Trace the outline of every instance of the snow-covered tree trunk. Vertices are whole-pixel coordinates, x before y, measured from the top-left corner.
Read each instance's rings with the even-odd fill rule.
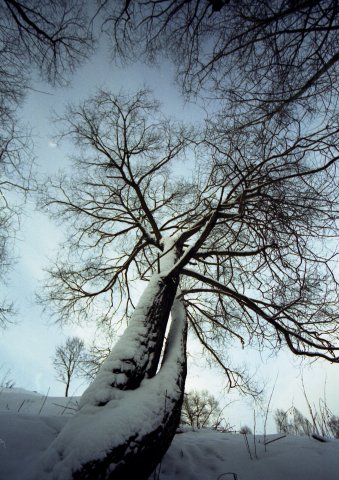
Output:
[[[145,379],[137,390],[126,392],[120,397],[120,405],[113,414],[117,424],[113,424],[112,415],[113,438],[109,441],[110,447],[105,456],[86,461],[73,475],[73,479],[80,480],[88,479],[102,480],[106,479],[123,480],[136,478],[140,480],[147,479],[164,455],[171,443],[180,419],[186,373],[186,322],[184,308],[179,300],[175,300],[172,312],[172,321],[162,365],[158,373],[152,379]],[[107,415],[111,415],[108,406]]]
[[[127,328],[107,359],[93,382],[82,396],[77,414],[70,420],[43,456],[41,477],[61,480],[74,479],[91,479],[96,480],[137,478],[141,480],[148,478],[170,445],[179,422],[186,375],[186,337],[187,333],[185,309],[180,299],[176,295],[178,279],[173,279],[168,273],[177,259],[175,244],[168,242],[161,263],[160,273],[151,279],[138,304]],[[166,340],[162,364],[159,366],[164,337],[171,307],[172,317],[169,333]]]
[[[154,375],[158,367],[165,333],[171,307],[176,293],[178,280],[164,279],[159,275],[155,275],[150,281],[141,298],[124,333],[115,346],[102,367],[100,373],[83,395],[81,401],[81,406],[89,402],[95,405],[102,406],[111,400],[112,386],[121,390],[132,390],[137,389],[143,379]]]

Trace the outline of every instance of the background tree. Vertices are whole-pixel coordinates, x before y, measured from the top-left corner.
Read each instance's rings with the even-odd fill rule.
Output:
[[[324,387],[324,397],[320,399],[317,406],[313,403],[313,407],[309,399],[303,379],[302,380],[302,385],[304,396],[308,410],[308,414],[311,421],[308,420],[297,408],[293,406],[286,410],[277,409],[274,417],[278,431],[288,434],[301,435],[309,435],[314,434],[321,435],[324,437],[329,437],[338,438],[337,432],[338,422],[338,418],[330,409],[327,403],[326,396],[326,390]]]
[[[68,75],[83,60],[87,58],[92,49],[92,40],[82,2],[65,0],[40,2],[36,0],[22,2],[14,0],[0,0],[0,7],[0,144],[0,279],[4,282],[13,258],[13,241],[18,225],[19,213],[22,207],[21,202],[33,184],[32,171],[33,156],[31,135],[26,126],[18,122],[18,110],[30,85],[31,76],[38,71],[40,79],[48,81],[52,85],[65,83]],[[0,327],[6,326],[13,311],[12,303],[3,299],[0,304]],[[20,193],[24,194],[19,201],[17,197]]]
[[[221,412],[217,399],[206,390],[199,391],[193,390],[184,395],[184,396],[181,414],[181,423],[185,425],[190,425],[191,427],[200,429],[205,427],[214,426],[220,420]]]
[[[334,415],[332,415],[328,421],[328,426],[334,438],[339,439],[339,417]]]
[[[45,300],[55,306],[59,320],[93,318],[109,323],[122,317],[128,320],[128,325],[92,384],[83,395],[79,411],[50,447],[44,468],[51,469],[56,478],[69,464],[57,459],[72,459],[74,478],[86,478],[89,472],[102,478],[121,478],[138,473],[139,478],[147,478],[169,445],[179,421],[186,371],[186,320],[209,356],[223,369],[231,386],[251,391],[245,373],[234,367],[224,353],[231,342],[277,350],[284,345],[296,354],[338,362],[338,286],[335,279],[337,225],[338,195],[336,131],[329,127],[320,126],[303,135],[303,125],[282,126],[275,118],[242,130],[213,133],[209,128],[201,131],[166,120],[161,116],[156,102],[144,90],[130,96],[101,92],[78,106],[70,106],[63,118],[64,134],[72,137],[77,147],[74,178],[61,177],[50,181],[41,201],[52,214],[68,224],[69,240],[64,246],[65,258],[59,257],[45,290]],[[132,286],[134,278],[147,282],[138,304],[134,304]],[[196,171],[192,177],[179,176],[175,167],[185,161]],[[132,415],[143,405],[145,417],[153,420],[145,425],[139,415]],[[94,425],[98,420],[106,426],[105,434],[98,435]],[[89,456],[85,443],[89,435],[94,446]],[[164,336],[172,308],[172,320],[169,337]],[[126,429],[116,436],[116,424],[126,424]],[[83,427],[87,435],[74,436]]]
[[[69,337],[64,344],[57,347],[53,359],[53,365],[56,371],[56,379],[65,384],[65,396],[68,397],[71,380],[77,377],[81,376],[83,366],[86,356],[86,352],[84,342],[78,337]]]
[[[296,435],[302,436],[306,435],[309,436],[314,432],[314,428],[311,422],[305,417],[302,414],[299,410],[294,407],[292,407],[286,411],[279,409],[277,409],[274,415],[274,418],[278,432],[280,433]]]

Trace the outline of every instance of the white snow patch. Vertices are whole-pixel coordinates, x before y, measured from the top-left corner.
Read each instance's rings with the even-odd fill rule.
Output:
[[[339,466],[339,440],[333,440],[326,443],[321,443],[311,438],[290,436],[267,445],[267,451],[265,452],[262,435],[256,438],[256,442],[258,459],[251,460],[247,451],[243,435],[220,433],[206,429],[195,432],[189,432],[176,435],[172,444],[161,464],[159,480],[215,480],[224,472],[235,472],[238,476],[238,480],[334,480],[338,478]],[[1,441],[0,452],[0,480],[26,480],[30,475],[33,463],[37,461],[42,452],[53,440],[64,423],[68,421],[69,417],[60,415],[60,408],[54,404],[67,404],[68,399],[56,398],[48,398],[45,404],[47,410],[55,412],[47,416],[37,415],[37,407],[42,397],[32,392],[6,391],[6,402],[2,401],[5,393],[0,391],[0,437]],[[16,413],[18,402],[27,404],[32,410],[27,414]],[[253,436],[249,434],[248,439],[252,454],[254,454],[254,445]],[[234,479],[231,475],[224,475],[221,480]],[[32,398],[36,398],[37,402],[28,403]],[[273,439],[275,435],[268,438]]]

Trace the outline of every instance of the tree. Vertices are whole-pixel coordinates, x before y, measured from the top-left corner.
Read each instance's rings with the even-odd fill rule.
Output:
[[[287,412],[281,409],[277,409],[274,415],[274,419],[276,424],[276,426],[278,433],[282,433],[287,434],[289,430],[289,424],[287,416]]]
[[[295,354],[338,362],[337,284],[334,279],[335,246],[330,243],[338,234],[336,219],[338,189],[336,173],[335,132],[325,126],[306,135],[272,121],[222,136],[164,120],[155,101],[144,90],[130,97],[102,91],[79,106],[70,106],[63,118],[64,134],[72,137],[77,147],[76,177],[51,180],[41,202],[63,222],[68,222],[69,240],[64,261],[59,257],[45,290],[46,300],[54,305],[60,320],[92,318],[100,310],[104,312],[98,321],[109,322],[119,314],[128,319],[128,326],[81,400],[79,411],[51,446],[45,459],[44,470],[52,469],[56,479],[67,468],[74,478],[126,478],[138,472],[138,478],[147,478],[170,444],[180,417],[186,371],[186,320],[209,356],[224,370],[231,387],[249,388],[244,373],[232,367],[224,353],[229,342],[238,341],[242,345],[270,346],[275,350],[285,345]],[[196,161],[198,173],[192,179],[180,178],[174,169],[185,160],[191,165]],[[135,308],[131,287],[134,277],[148,283]],[[106,426],[101,436],[94,427],[97,421]],[[172,319],[169,336],[164,336],[171,310]],[[95,445],[89,455],[85,444]]]
[[[42,202],[63,221],[69,221],[70,240],[63,259],[53,267],[44,297],[52,303],[60,320],[94,318],[109,325],[113,318],[128,320],[128,326],[80,402],[80,410],[55,440],[45,457],[43,469],[62,479],[66,471],[75,478],[147,478],[169,445],[179,421],[186,374],[186,322],[207,353],[224,370],[230,385],[249,390],[246,374],[232,366],[224,351],[231,341],[276,349],[287,346],[294,354],[338,362],[338,286],[336,281],[338,192],[337,163],[336,81],[338,12],[335,1],[267,1],[243,2],[202,0],[135,0],[118,2],[100,2],[105,28],[114,40],[115,51],[124,57],[145,55],[149,61],[165,53],[175,60],[183,91],[204,103],[209,113],[204,129],[199,130],[162,120],[155,103],[144,91],[130,97],[101,92],[81,105],[70,107],[64,118],[64,132],[73,137],[78,150],[77,175],[71,182],[65,177],[52,181]],[[131,284],[135,278],[148,282],[136,308]],[[175,168],[185,160],[194,172],[192,178],[180,178]],[[99,435],[94,427],[98,423],[106,428]],[[170,334],[165,335],[172,308]],[[89,440],[94,447],[90,453],[85,445]]]
[[[22,206],[17,194],[23,194],[23,198],[33,188],[32,167],[33,159],[31,134],[18,119],[18,110],[30,85],[30,78],[33,71],[38,71],[40,79],[48,81],[52,85],[66,83],[68,72],[73,72],[76,66],[89,55],[92,49],[92,40],[83,6],[81,1],[60,0],[56,2],[49,0],[42,3],[36,0],[22,2],[14,0],[0,0],[0,65],[0,180],[0,275],[3,282],[13,259],[13,240],[19,225],[19,214]],[[0,326],[4,327],[9,322],[13,309],[12,303],[3,299],[0,305]]]
[[[12,265],[14,256],[13,247],[16,232],[19,226],[19,222],[22,204],[25,199],[28,192],[33,186],[31,170],[33,162],[32,147],[28,134],[23,131],[19,134],[17,129],[20,126],[15,124],[14,113],[4,110],[1,106],[3,103],[0,91],[0,281],[5,285],[7,275]],[[0,298],[0,328],[4,328],[10,323],[14,313],[14,308],[13,303],[5,298]],[[14,191],[17,195],[12,195]]]
[[[64,345],[57,346],[53,359],[53,365],[56,371],[56,376],[58,380],[65,384],[65,396],[68,397],[70,384],[72,379],[80,375],[82,371],[82,364],[85,360],[86,356],[84,342],[78,337],[68,337]]]
[[[318,408],[314,405],[312,407],[306,392],[304,382],[302,381],[304,395],[308,409],[311,422],[293,406],[286,411],[279,409],[275,411],[275,420],[278,431],[288,434],[305,435],[317,434],[318,436],[338,438],[339,417],[333,414],[328,405],[326,399],[326,394],[319,402]]]
[[[209,394],[207,390],[197,391],[194,390],[184,395],[184,397],[181,415],[181,424],[188,425],[198,429],[215,425],[220,419],[221,411],[219,407],[219,403],[213,395]]]
[[[113,41],[112,46],[116,54],[126,59],[143,56],[152,61],[165,53],[172,59],[178,70],[178,79],[186,95],[208,93],[208,101],[213,96],[223,103],[223,114],[230,118],[225,110],[234,104],[242,116],[236,120],[243,124],[250,118],[261,118],[284,114],[291,118],[298,113],[294,107],[298,106],[300,114],[310,113],[311,105],[316,106],[317,110],[328,107],[331,100],[322,106],[318,96],[324,99],[335,87],[337,72],[335,68],[339,61],[338,46],[338,14],[337,3],[333,0],[300,1],[278,0],[250,1],[179,0],[154,0],[150,2],[142,0],[122,0],[114,3],[105,1],[100,5],[104,12],[104,26]]]
[[[310,436],[314,430],[315,426],[305,417],[302,414],[299,410],[292,406],[290,409],[286,411],[279,409],[276,410],[274,417],[276,423],[277,429],[279,433],[298,435],[304,436],[305,435]]]
[[[339,417],[334,415],[333,415],[329,418],[328,423],[328,427],[330,430],[330,431],[334,438],[339,439]]]

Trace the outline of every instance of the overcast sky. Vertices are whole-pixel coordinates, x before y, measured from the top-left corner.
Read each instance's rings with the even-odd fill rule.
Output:
[[[16,382],[16,386],[57,396],[63,394],[64,386],[55,380],[51,359],[56,346],[64,341],[68,335],[78,335],[88,342],[92,339],[94,329],[69,326],[62,330],[53,324],[34,302],[34,294],[43,276],[43,268],[58,255],[58,243],[63,239],[63,232],[43,214],[38,211],[32,198],[26,205],[16,248],[18,259],[9,278],[8,295],[14,300],[17,310],[17,324],[0,333],[1,348],[0,353],[0,378],[10,369],[10,376]],[[33,86],[37,91],[31,90],[27,96],[22,113],[23,120],[32,126],[36,144],[37,170],[42,179],[45,174],[52,174],[62,168],[69,168],[67,156],[73,152],[65,146],[56,145],[54,138],[55,128],[50,121],[52,109],[60,113],[68,102],[76,102],[87,97],[100,87],[106,87],[118,92],[123,88],[132,91],[145,86],[152,89],[156,98],[162,102],[164,113],[183,120],[197,121],[202,118],[203,110],[194,104],[186,105],[173,82],[173,71],[168,63],[157,69],[151,69],[141,65],[135,65],[122,70],[109,63],[109,55],[103,45],[95,56],[74,75],[70,87],[53,89],[47,85],[36,82]],[[231,349],[230,354],[240,364],[246,363],[251,373],[256,374],[258,381],[266,385],[267,399],[276,381],[271,408],[287,408],[293,404],[306,413],[306,404],[302,394],[300,359],[296,359],[288,352],[282,352],[275,359],[269,352],[261,354],[239,348]],[[324,394],[324,386],[327,381],[327,399],[329,407],[339,415],[339,366],[319,362],[311,366],[303,365],[303,371],[307,391],[312,402],[317,402]],[[224,380],[217,370],[205,367],[195,350],[189,358],[189,371],[186,389],[207,388],[218,398],[228,400],[236,396],[225,395],[223,388]],[[252,407],[249,400],[235,402],[224,414],[236,428],[245,423],[252,427],[253,419]],[[85,387],[82,381],[73,383],[70,392],[79,396]]]

